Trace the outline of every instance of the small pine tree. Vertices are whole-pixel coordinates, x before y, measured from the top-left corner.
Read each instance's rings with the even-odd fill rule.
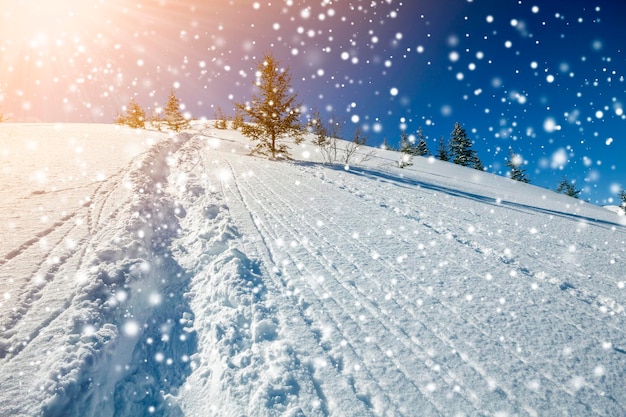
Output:
[[[254,94],[250,103],[234,103],[236,107],[251,120],[252,124],[244,124],[241,132],[253,142],[251,152],[266,156],[274,159],[281,157],[289,159],[289,148],[284,141],[291,138],[297,145],[303,141],[303,127],[300,121],[300,105],[297,101],[297,94],[292,92],[291,83],[291,75],[288,68],[280,71],[278,61],[268,52],[258,66],[259,80],[253,84],[260,90],[259,94]]]
[[[530,181],[524,169],[520,168],[523,164],[523,160],[520,156],[515,154],[511,148],[510,150],[509,157],[507,160],[506,165],[510,170],[510,178],[516,181],[524,182],[525,183],[529,183]]]
[[[450,145],[450,154],[454,163],[459,165],[476,167],[478,161],[480,162],[472,149],[472,142],[467,136],[465,129],[464,129],[457,121],[451,134]]]
[[[621,208],[622,208],[625,214],[626,214],[626,190],[622,190],[620,193],[621,204]]]
[[[405,130],[400,131],[400,151],[403,153],[408,154],[412,154],[413,147],[415,139],[407,134]]]
[[[449,157],[445,141],[443,137],[444,136],[441,136],[439,141],[438,158],[439,160],[444,161],[449,161]]]
[[[398,162],[398,167],[402,168],[413,165],[413,158],[415,147],[415,138],[407,134],[405,130],[402,130],[400,134],[400,146],[401,158]]]
[[[167,104],[164,110],[164,117],[166,125],[172,130],[176,132],[189,128],[190,123],[188,119],[184,117],[180,109],[180,101],[175,95],[174,90],[172,87],[168,100]]]
[[[125,108],[126,113],[124,115],[120,114],[117,115],[114,121],[114,123],[122,125],[126,125],[132,128],[145,128],[146,117],[145,112],[135,101],[134,98],[131,97],[128,104]]]
[[[243,127],[244,123],[244,116],[239,108],[235,108],[235,114],[232,121],[232,129],[237,130],[238,130]]]
[[[474,160],[472,164],[472,168],[473,168],[480,171],[484,171],[485,169],[485,168],[482,162],[478,156],[476,155],[474,155]]]
[[[162,125],[164,121],[163,116],[163,115],[160,109],[156,111],[152,112],[148,119],[149,122],[154,128],[155,126],[160,133],[162,130]]]
[[[215,121],[214,126],[215,128],[224,130],[227,129],[227,118],[224,114],[221,107],[222,106],[218,106],[215,113]]]
[[[418,128],[417,137],[417,142],[415,146],[415,155],[420,156],[426,156],[430,154],[425,138],[423,134],[422,127]]]
[[[575,182],[569,181],[566,177],[562,177],[564,178],[558,183],[556,190],[557,193],[561,193],[574,198],[578,198],[578,194],[582,191],[581,190],[577,190],[575,186]]]

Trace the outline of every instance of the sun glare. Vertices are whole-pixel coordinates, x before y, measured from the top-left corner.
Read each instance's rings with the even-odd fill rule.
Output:
[[[3,32],[10,33],[12,38],[18,41],[26,42],[32,47],[33,42],[38,43],[43,43],[65,36],[74,35],[87,29],[93,24],[102,8],[104,1],[60,0],[20,0],[15,7],[5,9],[2,13]]]

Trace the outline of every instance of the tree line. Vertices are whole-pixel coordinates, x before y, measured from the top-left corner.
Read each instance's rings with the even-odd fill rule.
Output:
[[[252,141],[251,153],[265,156],[271,159],[290,159],[288,143],[300,144],[304,139],[305,130],[313,134],[313,142],[318,148],[325,163],[342,163],[348,165],[354,161],[359,151],[366,143],[366,138],[358,128],[350,140],[339,142],[343,126],[342,122],[334,117],[325,120],[315,108],[304,125],[301,121],[300,110],[302,106],[291,86],[291,75],[288,68],[281,69],[277,60],[268,52],[258,66],[258,77],[253,83],[257,90],[249,102],[234,102],[235,115],[232,120],[232,127],[239,130]],[[163,123],[170,129],[177,131],[187,128],[190,122],[180,113],[180,103],[172,89],[164,111],[146,119],[145,111],[131,98],[125,114],[116,116],[116,123],[125,124],[135,128],[144,128],[147,121],[160,128]],[[472,147],[473,143],[460,123],[456,122],[447,143],[441,136],[436,155],[439,160],[484,171],[484,166],[476,151]],[[401,131],[399,149],[387,146],[385,140],[382,147],[400,151],[401,156],[397,166],[402,168],[412,165],[414,156],[431,156],[423,131],[420,127],[415,135],[410,135],[405,131]],[[505,164],[509,170],[507,176],[513,180],[527,183],[531,182],[525,170],[523,158],[511,149]],[[564,177],[558,184],[555,191],[577,199],[582,190],[576,188],[575,182]],[[218,106],[215,115],[215,128],[227,129],[228,118]],[[361,163],[373,156],[372,151],[359,154]],[[619,194],[626,212],[626,189]]]
[[[131,97],[128,104],[125,107],[125,112],[122,114],[118,113],[114,120],[115,124],[126,125],[132,128],[145,128],[147,123],[151,124],[160,131],[164,123],[170,129],[176,132],[189,128],[191,121],[182,114],[180,101],[176,96],[172,88],[166,105],[162,112],[160,111],[147,116],[145,110]]]
[[[306,123],[302,124],[300,110],[302,106],[291,86],[291,75],[288,67],[280,69],[279,62],[268,52],[258,65],[258,77],[253,83],[257,90],[249,102],[233,102],[235,115],[232,119],[232,127],[239,130],[252,141],[251,153],[265,156],[271,159],[290,159],[288,143],[302,144],[305,131],[313,134],[313,142],[318,148],[325,163],[342,163],[348,165],[354,161],[359,153],[360,163],[372,157],[374,152],[358,153],[366,143],[366,138],[358,128],[351,139],[339,142],[343,125],[335,116],[325,120],[318,110],[313,110]],[[145,128],[147,122],[161,130],[163,124],[175,132],[188,128],[191,121],[182,114],[180,102],[172,89],[166,105],[162,112],[147,116],[144,110],[131,98],[123,113],[116,116],[115,122],[135,128]],[[484,172],[485,168],[463,126],[457,121],[447,142],[441,136],[435,158]],[[414,157],[431,155],[421,126],[414,136],[403,130],[400,135],[399,148],[390,147],[384,140],[383,148],[400,151],[401,156],[397,166],[402,168],[412,165]],[[523,166],[526,162],[511,148],[505,164],[508,169],[507,176],[513,180],[527,183],[531,182]],[[582,190],[576,188],[576,182],[563,177],[554,191],[577,199]],[[216,112],[215,128],[226,129],[228,118],[218,105]],[[622,207],[626,213],[626,190],[622,190],[619,195]],[[0,113],[0,122],[5,120]]]

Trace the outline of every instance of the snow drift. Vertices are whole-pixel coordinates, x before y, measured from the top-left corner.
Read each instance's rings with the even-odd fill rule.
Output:
[[[625,216],[541,188],[427,158],[416,158],[412,167],[398,169],[394,152],[377,150],[375,158],[354,166],[324,166],[311,143],[292,147],[293,162],[272,162],[247,155],[246,140],[236,131],[212,129],[200,123],[178,136],[102,125],[3,125],[2,240],[0,258],[0,410],[2,415],[78,416],[276,416],[623,415],[626,411],[625,261]]]

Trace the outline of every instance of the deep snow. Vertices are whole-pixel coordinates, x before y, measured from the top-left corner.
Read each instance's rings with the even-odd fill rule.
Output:
[[[428,158],[416,158],[412,167],[398,169],[394,152],[377,150],[374,159],[352,166],[323,166],[312,144],[291,147],[295,161],[272,162],[247,155],[246,140],[237,131],[213,129],[200,122],[192,130],[176,135],[101,125],[0,125],[2,159],[0,269],[0,415],[19,416],[352,416],[551,415],[626,415],[626,311],[626,221],[617,213],[529,185]]]

